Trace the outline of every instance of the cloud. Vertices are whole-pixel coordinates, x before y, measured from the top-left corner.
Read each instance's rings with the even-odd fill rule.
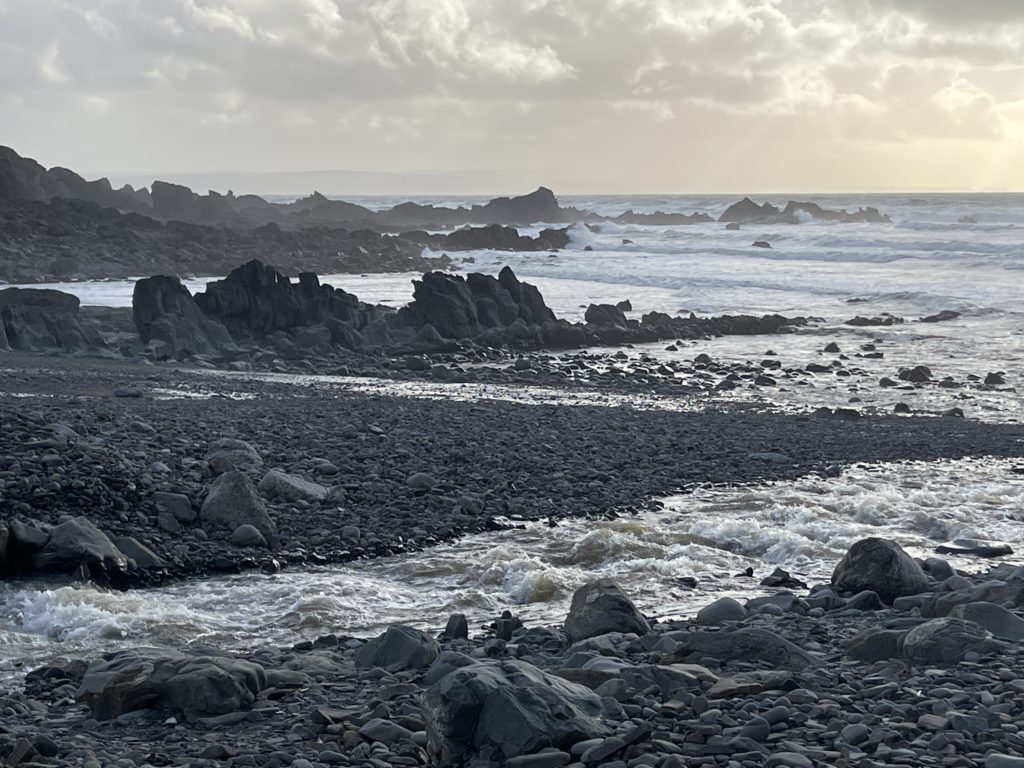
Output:
[[[6,143],[26,145],[44,161],[91,168],[273,168],[362,167],[378,169],[519,166],[579,171],[587,164],[580,157],[612,154],[649,167],[650,179],[715,155],[745,158],[771,179],[791,166],[788,156],[849,157],[849,169],[836,163],[834,172],[852,174],[856,159],[885,146],[934,145],[935,160],[944,156],[937,142],[996,144],[1024,135],[1021,50],[1024,45],[1024,4],[1016,0],[659,0],[77,0],[0,0],[0,135]],[[775,162],[724,142],[750,142],[755,138],[776,155]],[[642,186],[643,173],[630,167],[626,171]]]

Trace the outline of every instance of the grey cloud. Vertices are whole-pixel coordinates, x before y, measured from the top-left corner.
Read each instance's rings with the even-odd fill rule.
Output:
[[[507,165],[587,169],[585,156],[617,152],[638,164],[646,155],[635,147],[686,146],[759,136],[783,157],[779,142],[816,141],[821,134],[852,143],[958,140],[1008,141],[1024,135],[1014,103],[1024,99],[1005,72],[1020,66],[1018,53],[1024,40],[1024,5],[1017,0],[830,0],[274,0],[0,0],[0,141],[55,147],[56,161],[96,168],[215,167],[307,168],[358,165],[386,170]]]

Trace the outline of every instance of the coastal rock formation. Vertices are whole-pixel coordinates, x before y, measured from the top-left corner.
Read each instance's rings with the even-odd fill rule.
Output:
[[[80,301],[76,296],[55,290],[39,289],[7,288],[0,291],[0,350],[10,350],[37,352],[56,350],[64,352],[95,352],[105,346],[98,331],[82,320],[79,315]]]
[[[836,591],[854,593],[869,590],[877,593],[883,601],[890,603],[897,597],[916,595],[928,589],[929,580],[921,568],[896,542],[879,538],[867,538],[854,544],[836,567],[833,573],[831,582]]]
[[[420,281],[414,281],[413,302],[398,312],[397,324],[416,329],[431,325],[443,338],[454,339],[473,338],[489,328],[501,328],[520,321],[528,326],[554,322],[555,315],[546,305],[539,291],[532,285],[520,282],[510,268],[504,267],[496,278],[480,274],[471,274],[467,278],[438,272],[426,273]]]
[[[135,284],[132,305],[134,322],[143,345],[158,342],[166,345],[169,357],[184,359],[199,355],[212,356],[233,345],[230,334],[222,324],[204,315],[189,292],[176,277],[164,276],[155,276],[140,280]]]
[[[356,296],[321,283],[314,273],[301,273],[295,283],[273,268],[255,260],[233,270],[225,279],[207,284],[205,292],[195,295],[195,302],[205,315],[223,324],[234,338],[260,338],[278,331],[323,324],[332,320],[346,323],[358,330],[384,315],[380,309],[360,302]]]
[[[577,742],[606,735],[609,729],[602,720],[604,708],[601,699],[587,688],[553,676],[523,661],[506,660],[497,662],[480,662],[455,670],[427,689],[422,702],[428,737],[428,750],[432,764],[443,766],[467,766],[477,759],[499,763],[549,747],[567,749]]]
[[[796,224],[811,220],[845,223],[891,223],[890,218],[872,207],[862,208],[852,213],[842,210],[828,210],[815,203],[790,201],[781,209],[767,202],[759,205],[747,197],[730,206],[719,217],[718,222],[746,224]]]

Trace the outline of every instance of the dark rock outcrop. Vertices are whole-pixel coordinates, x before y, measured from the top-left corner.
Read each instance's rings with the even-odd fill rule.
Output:
[[[55,290],[8,288],[0,291],[0,350],[13,350],[35,352],[57,350],[65,352],[96,352],[105,346],[99,333],[88,324],[83,322],[79,315],[80,301],[76,296]]]
[[[197,355],[215,355],[234,345],[231,336],[222,324],[204,315],[189,292],[176,277],[164,276],[155,276],[139,280],[135,285],[133,293],[133,319],[143,344],[161,342],[167,346],[167,356],[177,359],[184,359]]]
[[[321,283],[314,273],[301,273],[295,283],[272,267],[257,261],[251,261],[233,270],[225,279],[207,284],[205,292],[195,295],[195,302],[205,315],[223,324],[235,339],[264,337],[275,332],[339,321],[359,330],[385,314],[380,308],[360,302],[356,296]]]
[[[748,197],[728,207],[719,218],[718,222],[772,224],[796,224],[808,219],[845,223],[890,223],[890,218],[872,207],[862,208],[852,213],[842,210],[826,210],[816,203],[789,201],[783,210],[767,202],[759,205]]]

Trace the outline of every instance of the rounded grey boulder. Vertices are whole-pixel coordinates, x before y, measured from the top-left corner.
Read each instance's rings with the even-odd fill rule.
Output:
[[[508,661],[477,663],[457,669],[433,684],[424,694],[422,708],[428,734],[428,754],[432,765],[463,766],[478,758],[496,764],[521,755],[532,754],[548,747],[567,749],[576,742],[607,735],[608,729],[602,721],[603,703],[597,695],[586,687],[552,676],[525,662]]]
[[[401,625],[392,625],[382,634],[364,644],[357,652],[354,660],[357,668],[368,668],[381,667],[391,672],[409,669],[423,669],[429,667],[438,656],[440,649],[436,640],[419,630]]]
[[[229,540],[231,544],[237,547],[267,547],[267,541],[257,528],[248,524],[244,524],[235,529],[231,535]]]
[[[732,597],[722,597],[701,609],[696,616],[696,624],[701,625],[716,625],[725,622],[740,621],[747,616],[747,609]]]
[[[611,632],[634,633],[638,635],[647,634],[650,630],[649,624],[632,602],[612,580],[603,578],[584,585],[574,593],[565,623],[565,631],[571,643]]]
[[[885,602],[891,604],[896,597],[914,595],[927,591],[929,587],[929,579],[918,564],[896,543],[890,540],[872,537],[856,542],[837,565],[833,573],[831,581],[833,588],[840,592],[857,593],[867,590],[875,592]]]
[[[999,645],[988,631],[981,626],[972,622],[950,617],[930,619],[908,631],[903,640],[903,655],[910,662],[925,665],[956,664],[963,660],[968,652],[983,654],[998,649]]]

